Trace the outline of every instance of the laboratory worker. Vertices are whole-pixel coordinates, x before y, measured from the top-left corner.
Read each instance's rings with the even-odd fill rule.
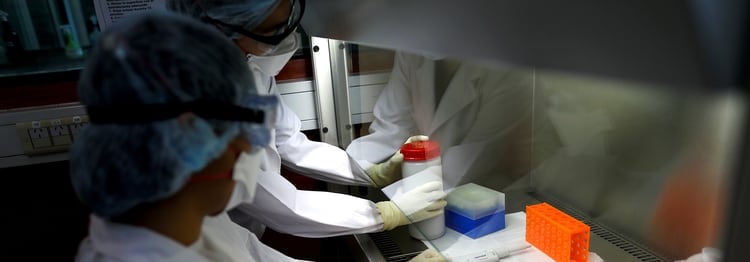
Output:
[[[488,66],[428,55],[421,55],[397,52],[389,81],[378,98],[373,111],[374,117],[368,135],[355,139],[345,150],[365,168],[389,158],[401,145],[400,141],[416,134],[424,134],[438,142],[441,147],[443,182],[446,189],[470,182],[477,183],[498,190],[505,188],[528,172],[530,152],[532,82],[533,70],[498,66]],[[540,144],[549,142],[541,139]]]
[[[78,88],[81,101],[86,107],[90,123],[76,138],[71,154],[71,181],[78,198],[92,211],[88,235],[79,246],[76,261],[296,261],[261,243],[255,235],[230,220],[225,211],[244,201],[251,201],[256,190],[256,181],[262,156],[261,149],[269,143],[273,116],[277,101],[274,96],[259,96],[253,87],[254,81],[238,51],[225,37],[212,28],[187,17],[167,12],[140,15],[125,19],[110,27],[102,34],[82,73]]]
[[[388,153],[395,156],[392,161],[387,161],[369,166],[367,170],[363,170],[340,148],[324,143],[311,141],[300,131],[301,122],[294,112],[280,99],[270,144],[260,150],[265,159],[260,168],[263,175],[259,176],[257,194],[254,202],[241,205],[230,213],[233,220],[259,234],[268,226],[279,232],[306,237],[323,237],[383,231],[441,214],[445,195],[440,182],[429,183],[404,194],[401,198],[377,203],[348,195],[328,192],[297,190],[294,185],[280,175],[281,164],[306,176],[329,182],[348,185],[375,186],[384,186],[400,178],[400,160],[397,148]],[[167,2],[167,7],[174,11],[191,15],[211,25],[229,37],[244,54],[246,65],[252,71],[259,93],[280,97],[274,78],[290,59],[301,43],[300,35],[296,31],[305,8],[305,0],[175,0]],[[395,138],[400,145],[406,141],[426,139],[416,133],[414,137]],[[441,168],[432,168],[423,172],[439,173]]]

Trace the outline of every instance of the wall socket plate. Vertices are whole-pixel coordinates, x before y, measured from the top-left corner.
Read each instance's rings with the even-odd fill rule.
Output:
[[[52,153],[68,151],[75,140],[81,129],[89,124],[88,116],[83,115],[75,116],[16,123],[16,128],[20,141],[23,146],[24,154],[29,155]]]

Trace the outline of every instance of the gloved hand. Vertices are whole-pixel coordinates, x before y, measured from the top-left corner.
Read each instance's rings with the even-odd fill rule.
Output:
[[[386,161],[382,163],[374,165],[367,169],[367,173],[376,187],[383,187],[388,185],[401,178],[401,171],[403,159],[403,155],[399,150]],[[429,140],[429,136],[417,135],[408,138],[404,144],[416,141],[424,141]]]
[[[411,262],[447,262],[447,259],[444,257],[438,252],[433,249],[427,249],[421,253],[410,260],[408,261]]]
[[[420,221],[437,216],[443,213],[443,208],[448,204],[445,199],[446,194],[442,189],[442,183],[437,181],[433,181],[420,186],[412,190],[395,197],[392,201],[384,201],[376,203],[376,206],[379,210],[384,223],[384,230],[390,230],[396,227]],[[439,166],[429,168],[424,171],[434,168],[441,170]],[[435,172],[434,169],[429,172]]]

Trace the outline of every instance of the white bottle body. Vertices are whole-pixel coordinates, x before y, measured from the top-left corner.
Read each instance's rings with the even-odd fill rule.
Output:
[[[437,157],[432,159],[422,161],[404,160],[402,167],[403,182],[404,192],[409,191],[428,182],[437,181],[442,182],[442,177],[420,177],[417,179],[416,177],[408,178],[431,166],[437,166],[441,164],[441,157]],[[435,217],[411,224],[409,227],[410,235],[416,239],[425,240],[432,240],[441,237],[445,232],[445,224],[444,213]]]

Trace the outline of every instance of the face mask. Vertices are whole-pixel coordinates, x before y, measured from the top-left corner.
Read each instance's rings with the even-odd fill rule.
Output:
[[[234,168],[233,178],[236,182],[235,187],[225,209],[227,211],[243,203],[251,203],[254,197],[257,181],[257,177],[260,173],[261,169],[260,168],[262,161],[265,155],[260,153],[263,150],[257,150],[249,154],[245,153],[240,154]]]
[[[300,45],[300,34],[294,33],[281,42],[271,54],[261,56],[249,54],[246,56],[248,64],[251,68],[251,69],[259,71],[265,76],[271,77],[276,76],[291,58]]]

